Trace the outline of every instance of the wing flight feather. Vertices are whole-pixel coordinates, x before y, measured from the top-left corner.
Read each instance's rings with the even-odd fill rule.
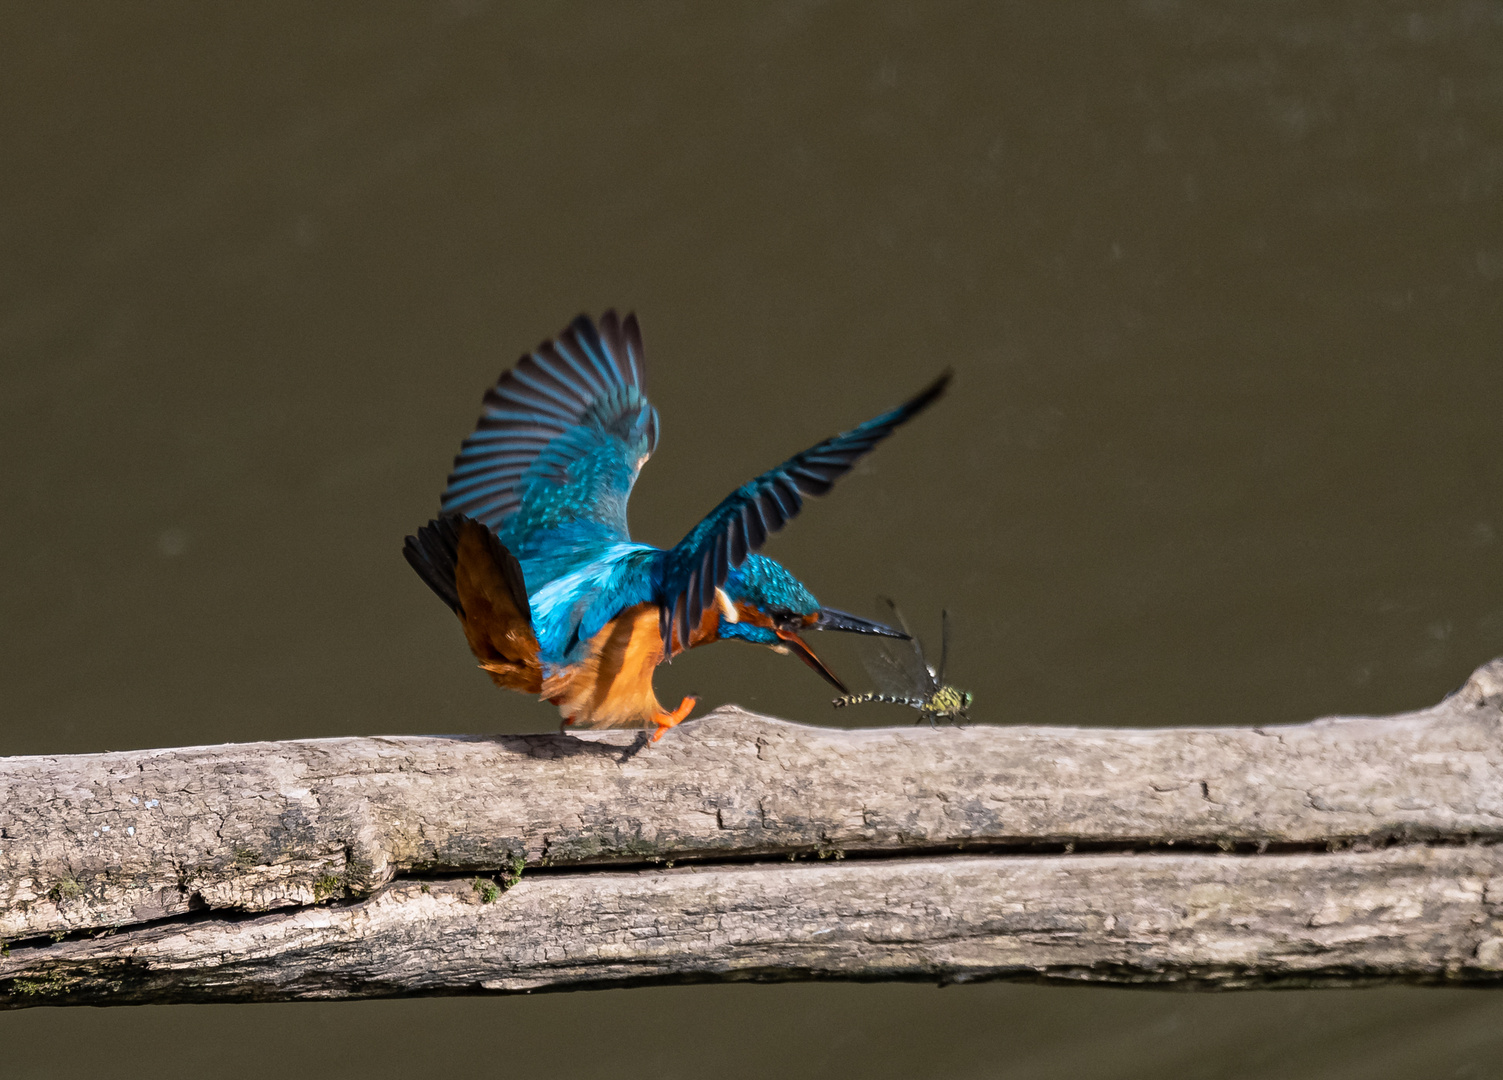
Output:
[[[634,313],[622,319],[608,310],[597,324],[582,314],[554,339],[545,342],[502,375],[486,396],[475,432],[463,442],[441,500],[442,514],[463,514],[501,532],[519,511],[542,461],[545,481],[567,483],[571,467],[589,454],[609,459],[586,471],[590,481],[625,485],[626,491],[612,491],[616,498],[598,499],[599,492],[580,489],[572,500],[556,500],[548,524],[559,524],[561,517],[589,518],[594,509],[604,507],[612,519],[601,523],[625,536],[624,504],[641,457],[656,448],[658,416],[646,399],[644,355],[639,325]],[[581,436],[580,427],[598,429],[599,438]]]
[[[664,562],[660,625],[667,653],[675,619],[680,641],[687,642],[718,587],[723,586],[729,574],[802,509],[803,497],[825,495],[836,480],[896,429],[928,406],[943,393],[953,374],[948,371],[914,397],[894,409],[805,450],[735,490],[668,553]]]

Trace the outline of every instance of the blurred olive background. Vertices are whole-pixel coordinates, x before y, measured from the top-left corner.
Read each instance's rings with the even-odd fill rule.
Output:
[[[454,620],[400,559],[401,537],[431,516],[451,458],[497,373],[580,311],[637,310],[664,436],[631,507],[637,537],[671,544],[737,483],[810,443],[888,407],[953,365],[955,390],[769,545],[828,603],[864,612],[889,591],[929,636],[947,604],[956,622],[953,680],[975,691],[983,722],[1159,725],[1272,723],[1430,705],[1503,648],[1503,5],[1496,3],[515,3],[6,4],[0,24],[0,754],[24,754],[342,734],[550,730],[555,711],[494,689],[474,667]],[[1395,989],[1217,996],[1024,986],[803,985],[670,988],[526,998],[24,1012],[0,1016],[0,1073],[29,1079],[127,1071],[157,1077],[395,1077],[467,1072],[596,1077],[1482,1077],[1503,1075],[1503,998],[1481,992]],[[688,690],[810,722],[832,722],[826,687],[794,660],[730,643],[690,655],[659,676],[664,701]],[[816,641],[836,669],[863,683],[856,641]],[[907,715],[877,709],[838,720],[903,724]]]

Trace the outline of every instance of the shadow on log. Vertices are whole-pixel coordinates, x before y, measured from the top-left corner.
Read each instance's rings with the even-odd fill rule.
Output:
[[[521,991],[705,980],[900,979],[946,982],[1014,978],[1225,988],[1382,982],[1500,984],[1503,960],[1503,661],[1493,661],[1441,705],[1417,713],[1252,729],[915,728],[848,731],[803,727],[725,707],[643,751],[636,734],[334,739],[0,760],[0,1005],[310,999]]]

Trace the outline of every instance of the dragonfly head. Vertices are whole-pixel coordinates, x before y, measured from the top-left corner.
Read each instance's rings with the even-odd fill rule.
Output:
[[[718,631],[721,638],[735,638],[796,655],[844,695],[850,691],[817,656],[799,634],[807,630],[836,630],[901,638],[907,636],[883,624],[820,606],[812,593],[782,565],[764,555],[752,554],[732,573],[716,597],[721,609]]]

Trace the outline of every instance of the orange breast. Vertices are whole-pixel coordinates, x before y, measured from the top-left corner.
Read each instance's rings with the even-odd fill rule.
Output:
[[[653,673],[663,657],[658,604],[645,603],[627,609],[605,625],[589,642],[587,658],[545,680],[540,695],[558,705],[563,716],[574,726],[587,728],[655,726],[655,717],[664,711],[655,695],[652,684]],[[718,639],[718,609],[710,608],[690,635],[690,648]],[[683,650],[676,632],[671,640],[675,654]]]
[[[588,643],[588,654],[582,661],[546,679],[541,694],[557,704],[564,718],[576,726],[589,728],[650,726],[652,717],[662,711],[652,689],[652,673],[663,657],[657,605],[643,604],[627,609],[604,626]]]

